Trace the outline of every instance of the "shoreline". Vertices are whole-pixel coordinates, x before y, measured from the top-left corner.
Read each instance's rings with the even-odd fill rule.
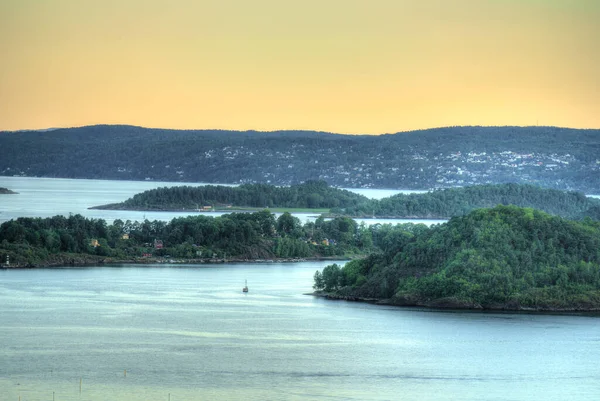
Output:
[[[35,264],[19,265],[10,265],[0,264],[0,270],[59,268],[103,266],[125,264],[137,265],[170,264],[181,265],[188,264],[195,265],[218,264],[235,264],[239,263],[254,264],[287,263],[295,263],[313,261],[347,261],[353,259],[338,256],[334,257],[325,256],[321,257],[287,258],[252,259],[236,258],[207,258],[193,259],[171,258],[144,258],[122,259],[112,258],[108,257],[100,258],[93,255],[86,255],[92,258],[84,257],[80,259],[73,257],[68,257],[54,261],[48,261]]]
[[[218,208],[211,210],[184,209],[164,208],[157,209],[151,208],[116,208],[104,207],[109,205],[100,205],[87,208],[90,210],[103,210],[126,211],[149,212],[188,212],[200,215],[211,213],[253,213],[265,210],[272,210],[277,214],[280,210],[293,209],[297,208],[285,208],[281,207],[265,208],[239,207],[224,208],[222,209]],[[419,220],[448,220],[452,217],[428,216],[409,216],[387,215],[376,216],[370,215],[351,215],[323,213],[319,210],[308,210],[300,212],[294,211],[291,213],[297,213],[322,215],[326,218],[345,217],[356,219],[396,219]]]
[[[323,213],[323,209],[312,210],[304,208],[296,208],[274,207],[270,208],[248,207],[240,206],[225,208],[214,208],[210,210],[204,210],[180,208],[123,208],[117,207],[113,208],[104,206],[111,206],[109,205],[100,205],[86,208],[89,210],[101,210],[124,211],[151,212],[186,212],[201,215],[211,213],[252,213],[259,212],[263,210],[268,210],[277,213],[284,211],[290,211],[290,213],[298,213],[319,215]],[[293,209],[302,209],[302,211],[297,211]]]
[[[18,175],[0,174],[0,178],[10,178],[19,179],[23,178],[38,179],[76,180],[101,181],[137,182],[162,184],[165,183],[197,185],[207,186],[205,185],[237,187],[246,183],[235,182],[233,183],[196,181],[183,181],[173,180],[151,179],[147,180],[143,179],[130,179],[114,177],[112,178],[88,178],[76,177],[58,176],[54,175],[50,176],[46,175]],[[358,187],[335,186],[335,188],[350,190],[354,189],[357,190],[382,190],[405,191],[417,191],[430,192],[436,188],[419,189],[409,188],[394,188],[374,186]],[[260,184],[265,182],[259,181],[254,182],[249,182],[249,184]],[[6,131],[0,131],[1,132],[8,132]]]
[[[546,314],[562,314],[573,315],[580,314],[600,316],[600,307],[583,308],[579,307],[565,308],[537,307],[512,307],[507,304],[501,304],[484,307],[480,305],[469,304],[454,302],[454,303],[441,300],[425,303],[418,302],[402,303],[395,302],[391,299],[370,298],[353,296],[349,296],[327,293],[323,291],[314,291],[316,292],[303,294],[335,301],[342,301],[368,303],[376,305],[391,306],[401,308],[418,308],[422,310],[455,312],[503,313]]]

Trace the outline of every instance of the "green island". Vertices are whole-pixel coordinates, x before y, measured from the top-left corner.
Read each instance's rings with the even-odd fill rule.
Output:
[[[35,267],[129,262],[134,263],[197,263],[270,260],[295,260],[301,258],[349,258],[367,254],[374,251],[372,229],[363,224],[359,226],[352,218],[340,217],[329,220],[319,217],[315,222],[301,223],[299,219],[286,212],[276,218],[268,209],[253,213],[233,213],[215,217],[200,215],[176,218],[169,222],[151,221],[136,222],[117,220],[110,224],[101,219],[89,219],[80,215],[56,216],[49,218],[20,218],[3,223],[0,227],[0,262],[6,267]],[[8,256],[9,264],[4,263]]]
[[[350,261],[342,269],[335,263],[314,274],[316,294],[334,299],[377,302],[395,305],[466,309],[557,311],[600,311],[600,222],[588,218],[582,221],[572,221],[529,208],[521,208],[514,206],[498,206],[494,208],[475,210],[467,215],[453,218],[446,223],[428,228],[422,225],[404,226],[402,230],[392,230],[386,235],[378,234],[380,252],[359,260]]]
[[[281,187],[265,184],[247,184],[236,187],[207,185],[198,187],[184,186],[158,188],[140,193],[121,203],[97,206],[93,209],[134,210],[173,210],[204,211],[221,210],[255,211],[266,208],[276,211],[326,213],[329,217],[338,216],[363,217],[447,219],[451,217],[463,215],[475,209],[493,207],[499,204],[534,208],[551,214],[573,219],[582,219],[588,216],[597,220],[600,216],[600,200],[587,197],[581,193],[547,189],[525,184],[480,185],[460,188],[440,189],[425,193],[399,194],[379,200],[375,200],[349,191],[328,186],[325,181],[309,181],[303,184]]]
[[[17,192],[15,192],[4,187],[0,187],[0,194],[17,194]]]
[[[97,206],[91,209],[130,210],[166,210],[170,211],[189,210],[199,211],[206,210],[224,210],[237,209],[260,210],[266,208],[316,212],[320,211],[327,212],[333,208],[343,208],[352,207],[368,201],[366,197],[349,191],[331,187],[325,181],[308,181],[304,183],[287,187],[281,187],[265,184],[246,184],[238,186],[207,185],[195,187],[191,186],[180,186],[159,188],[142,192],[121,203]]]

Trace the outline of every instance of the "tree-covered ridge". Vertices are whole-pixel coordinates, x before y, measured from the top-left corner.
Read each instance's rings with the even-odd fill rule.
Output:
[[[0,227],[0,264],[9,256],[12,265],[32,265],[63,264],[72,258],[65,255],[93,256],[128,261],[139,260],[143,257],[166,257],[189,259],[255,259],[339,256],[364,253],[372,250],[373,241],[369,229],[364,226],[358,226],[353,219],[342,217],[326,221],[322,218],[302,225],[299,219],[286,212],[277,218],[267,210],[254,213],[232,213],[218,217],[194,216],[174,219],[170,222],[154,221],[133,222],[117,220],[109,225],[104,220],[84,218],[80,215],[60,216],[49,218],[21,218],[3,223]]]
[[[499,206],[492,209],[479,209],[465,216],[453,218],[447,223],[429,229],[405,230],[402,234],[397,232],[384,253],[350,262],[341,269],[337,266],[330,266],[315,275],[315,287],[353,297],[388,299],[394,304],[477,308],[595,310],[600,309],[600,223],[589,220],[578,222],[568,220],[531,209],[512,206]]]
[[[309,181],[303,184],[286,187],[278,187],[266,184],[246,184],[238,187],[218,186],[209,186],[191,187],[187,186],[158,188],[138,194],[122,203],[96,207],[105,209],[170,210],[197,209],[207,205],[212,206],[230,205],[242,207],[325,208],[338,215],[408,218],[438,218],[442,219],[463,215],[475,209],[491,207],[501,204],[533,208],[564,217],[576,219],[588,216],[597,220],[600,200],[587,197],[580,193],[541,188],[530,185],[508,184],[478,186],[437,190],[425,193],[399,194],[379,200],[373,200],[346,190],[329,187],[325,181]]]
[[[245,184],[237,187],[208,185],[196,187],[188,186],[167,187],[150,190],[137,194],[120,204],[106,205],[98,208],[121,209],[166,210],[195,209],[205,206],[219,206],[230,205],[243,207],[270,208],[340,208],[352,207],[367,201],[366,197],[349,191],[330,187],[323,181],[308,181],[302,184],[285,187],[281,187],[265,184]]]
[[[281,131],[277,132],[149,129],[129,126],[98,125],[41,132],[0,132],[0,148],[4,151],[0,163],[0,174],[50,177],[172,181],[237,184],[246,183],[266,183],[288,185],[319,179],[339,187],[426,189],[513,182],[533,184],[553,188],[580,191],[593,194],[600,186],[600,130],[585,130],[549,127],[448,127],[384,135],[343,135],[306,131]]]
[[[485,185],[435,190],[427,193],[405,194],[399,194],[346,209],[349,215],[369,215],[373,213],[377,216],[398,216],[410,218],[446,218],[463,215],[479,208],[489,208],[498,205],[511,205],[534,208],[551,214],[574,219],[581,218],[589,215],[592,219],[596,215],[592,208],[600,206],[600,200],[587,197],[581,193],[542,188],[531,185],[507,184]]]

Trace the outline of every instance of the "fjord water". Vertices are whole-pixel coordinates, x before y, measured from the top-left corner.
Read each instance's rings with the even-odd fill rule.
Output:
[[[72,269],[0,270],[0,400],[51,400],[54,392],[55,400],[121,400],[126,401],[169,400],[211,400],[220,399],[275,400],[318,399],[351,400],[600,400],[600,319],[592,316],[582,316],[457,312],[402,308],[322,299],[302,294],[311,291],[312,275],[327,262],[285,263],[188,266],[121,266]],[[241,291],[246,278],[250,289],[247,295]]]
[[[43,178],[27,177],[0,177],[0,187],[6,187],[18,193],[14,195],[7,195],[0,198],[0,222],[20,217],[50,217],[58,215],[80,214],[89,218],[99,218],[104,219],[111,223],[116,219],[139,221],[146,219],[151,220],[170,220],[176,217],[188,216],[191,212],[151,212],[107,210],[91,210],[90,207],[106,204],[121,202],[138,193],[148,190],[167,186],[192,185],[204,185],[200,184],[142,181],[81,180],[77,179]],[[223,213],[212,213],[209,215],[219,215]]]
[[[169,221],[175,218],[201,214],[195,211],[172,212],[154,211],[95,210],[90,207],[112,203],[122,202],[138,193],[155,188],[186,185],[195,186],[208,185],[203,183],[97,180],[21,177],[10,177],[0,176],[0,187],[6,187],[18,193],[14,195],[5,195],[0,197],[0,223],[6,221],[20,217],[50,217],[58,215],[80,214],[89,218],[104,219],[110,224],[116,219],[136,221],[142,221],[143,219]],[[378,199],[398,193],[423,192],[421,191],[371,189],[353,189],[351,190],[371,198]],[[428,225],[441,223],[446,220],[374,219],[356,219],[359,223],[363,220],[366,224],[419,222]],[[313,213],[294,213],[302,222],[313,221],[317,216]],[[225,212],[201,212],[206,216],[221,216]]]
[[[251,264],[196,266],[123,266],[65,269],[0,270],[0,401],[9,400],[57,400],[120,401],[177,400],[246,399],[251,400],[333,399],[366,400],[600,400],[600,318],[584,316],[478,313],[424,310],[325,300],[303,294],[311,291],[313,273],[328,262],[306,262],[292,264]],[[42,217],[72,213],[108,220],[167,220],[190,213],[87,210],[89,206],[122,201],[142,190],[183,183],[171,183],[0,177],[0,185],[20,193],[0,197],[0,222],[23,216]],[[389,191],[365,190],[361,193],[374,198],[390,195]],[[246,296],[240,291],[246,278],[251,290]],[[371,220],[367,223],[405,222],[401,220]]]

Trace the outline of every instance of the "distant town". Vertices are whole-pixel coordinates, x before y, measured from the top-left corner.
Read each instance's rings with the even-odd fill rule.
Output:
[[[127,126],[91,126],[78,128],[53,130],[51,134],[42,132],[0,133],[0,147],[6,150],[0,162],[0,175],[49,177],[192,182],[231,184],[250,183],[265,183],[277,185],[290,185],[312,180],[322,180],[336,187],[358,188],[431,189],[483,184],[514,183],[532,184],[555,189],[572,190],[595,194],[600,186],[600,130],[582,130],[551,127],[452,127],[376,136],[356,136],[307,131],[291,131],[271,132],[206,130],[198,131],[161,130]]]

